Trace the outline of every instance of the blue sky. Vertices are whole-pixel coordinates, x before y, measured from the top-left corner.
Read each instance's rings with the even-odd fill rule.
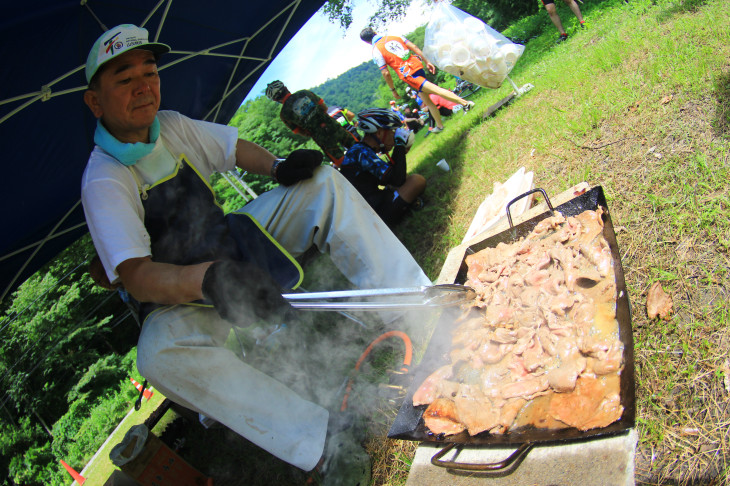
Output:
[[[356,0],[353,15],[354,21],[343,37],[342,28],[338,25],[331,23],[321,11],[317,12],[290,41],[273,61],[254,86],[245,100],[260,96],[268,83],[277,79],[285,83],[292,92],[317,86],[360,64],[371,59],[371,47],[359,39],[359,33],[376,9],[376,4],[367,0]],[[421,0],[414,0],[403,21],[389,24],[380,31],[404,35],[427,23],[430,16],[430,8]]]

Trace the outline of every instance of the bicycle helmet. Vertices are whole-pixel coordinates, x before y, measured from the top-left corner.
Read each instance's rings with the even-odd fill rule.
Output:
[[[329,107],[328,108],[327,112],[329,116],[333,117],[338,114],[342,113],[343,109],[342,107],[334,105]]]
[[[279,80],[275,80],[267,85],[266,91],[265,93],[267,97],[273,101],[277,101],[284,97],[289,91],[285,85]]]
[[[366,109],[358,113],[358,128],[365,133],[375,133],[379,128],[392,129],[396,129],[402,127],[401,119],[393,112],[391,110],[379,108],[373,108],[369,109]]]

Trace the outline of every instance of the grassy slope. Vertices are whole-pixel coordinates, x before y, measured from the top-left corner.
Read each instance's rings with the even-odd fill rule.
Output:
[[[729,450],[727,390],[730,307],[728,303],[730,227],[730,200],[727,195],[730,55],[730,3],[614,2],[582,6],[590,27],[559,46],[553,46],[554,32],[548,31],[530,42],[511,77],[517,84],[530,83],[536,87],[490,119],[482,120],[479,113],[511,91],[506,85],[496,91],[483,90],[475,96],[478,112],[450,122],[445,132],[414,148],[410,169],[428,176],[428,206],[397,231],[433,279],[437,277],[449,248],[460,242],[478,206],[496,181],[503,181],[522,165],[534,172],[536,185],[556,194],[580,181],[603,185],[608,197],[631,298],[636,343],[638,416],[641,446],[637,460],[637,478],[653,483],[703,481],[719,475],[727,483],[726,463]],[[666,322],[648,322],[645,310],[646,291],[657,280],[674,298],[676,313]],[[452,173],[444,174],[433,166],[442,157],[451,163]],[[560,11],[564,21],[570,12]]]
[[[109,459],[109,454],[113,448],[123,440],[126,434],[132,426],[141,424],[145,422],[151,413],[155,411],[166,398],[159,393],[153,390],[153,394],[149,401],[143,399],[142,404],[139,411],[134,412],[125,417],[103,447],[97,453],[97,455],[93,462],[86,467],[84,471],[79,471],[86,480],[83,484],[92,485],[103,485],[116,468]],[[78,483],[72,482],[74,486]]]

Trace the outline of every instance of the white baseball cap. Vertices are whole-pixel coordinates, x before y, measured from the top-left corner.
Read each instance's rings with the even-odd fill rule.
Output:
[[[157,60],[163,54],[167,53],[171,50],[169,46],[161,43],[152,43],[148,41],[149,35],[146,29],[130,24],[122,24],[107,31],[99,37],[92,47],[88,55],[85,70],[87,82],[90,82],[94,75],[102,65],[117,56],[129,50],[140,48],[151,51]]]

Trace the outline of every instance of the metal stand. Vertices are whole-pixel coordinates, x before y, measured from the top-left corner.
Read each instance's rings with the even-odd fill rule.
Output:
[[[527,92],[533,89],[534,87],[531,83],[524,84],[520,89],[509,76],[506,76],[506,78],[511,85],[513,89],[515,96],[518,97]]]
[[[506,80],[510,83],[514,91],[496,103],[489,107],[485,113],[482,116],[483,119],[486,119],[493,115],[495,112],[516,98],[526,93],[534,88],[533,85],[528,83],[519,88],[509,76],[506,76]]]

